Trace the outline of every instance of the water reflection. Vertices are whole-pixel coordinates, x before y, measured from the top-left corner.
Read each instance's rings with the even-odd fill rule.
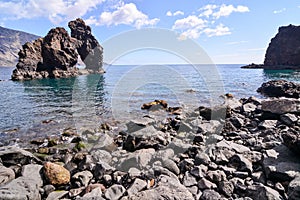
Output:
[[[300,71],[298,70],[270,70],[264,69],[263,72],[264,75],[267,80],[279,79],[283,79],[291,81],[295,81],[299,82],[300,80]]]
[[[15,105],[5,104],[2,111],[3,119],[8,119],[11,121],[1,124],[0,130],[3,134],[0,135],[2,142],[7,139],[12,140],[13,137],[20,138],[25,141],[31,140],[30,138],[47,136],[48,135],[56,135],[62,132],[66,128],[77,126],[78,121],[87,126],[99,127],[99,119],[104,112],[103,105],[106,105],[107,97],[107,93],[104,88],[105,86],[105,79],[103,75],[88,75],[79,77],[56,79],[45,79],[20,82],[11,82],[13,85],[17,84],[19,89],[17,93],[15,92],[13,97],[17,97],[13,100]],[[6,134],[7,130],[15,130],[11,135]],[[42,121],[52,121],[49,123],[45,123]],[[91,108],[94,112],[90,112]],[[77,104],[79,99],[81,101]]]

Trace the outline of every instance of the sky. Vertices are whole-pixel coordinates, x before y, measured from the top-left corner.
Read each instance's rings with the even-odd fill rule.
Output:
[[[64,27],[69,31],[67,25],[68,21],[81,17],[92,28],[92,32],[101,44],[103,44],[121,34],[131,31],[137,31],[147,29],[164,29],[174,32],[177,36],[178,41],[191,40],[199,45],[216,64],[238,64],[263,63],[265,52],[271,39],[276,35],[279,27],[291,24],[300,25],[300,0],[294,0],[172,0],[18,0],[0,0],[0,25],[4,27],[28,32],[44,37],[50,29],[58,26]],[[185,63],[180,57],[169,52],[141,48],[141,49],[127,53],[116,60],[114,64],[173,63]]]

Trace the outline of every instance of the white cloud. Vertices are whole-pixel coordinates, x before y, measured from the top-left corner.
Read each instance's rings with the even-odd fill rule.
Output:
[[[166,14],[166,16],[170,16],[168,17],[175,16],[184,15],[184,12],[182,11],[176,11],[173,13],[170,11],[169,10]]]
[[[250,42],[248,41],[238,41],[234,42],[229,42],[225,44],[227,45],[236,45]]]
[[[204,32],[208,37],[217,36],[221,36],[231,34],[230,29],[222,24],[220,24],[215,28],[207,28],[203,30],[203,34]]]
[[[191,15],[187,17],[182,19],[176,20],[172,28],[172,29],[176,30],[177,29],[190,29],[192,28],[201,29],[205,27],[207,22],[204,20],[194,15]]]
[[[234,12],[245,13],[243,12],[248,12],[250,11],[248,7],[240,5],[236,6],[236,7],[232,5],[228,5],[222,4],[221,6],[208,4],[208,5],[205,6],[199,9],[199,11],[202,11],[199,16],[201,17],[204,16],[208,18],[211,16],[215,18],[216,19],[220,19],[218,18],[228,16]]]
[[[230,28],[222,24],[218,23],[218,20],[222,17],[228,16],[234,12],[238,12],[241,13],[250,11],[248,7],[240,5],[236,6],[230,5],[224,5],[226,4],[218,5],[209,4],[199,9],[198,8],[199,15],[197,16],[194,14],[184,18],[176,20],[172,28],[173,30],[177,30],[181,31],[181,36],[180,34],[179,40],[183,40],[187,38],[191,38],[195,39],[199,38],[203,34],[209,37],[227,35],[231,34]],[[172,13],[168,11],[167,15],[171,15]]]
[[[286,8],[285,8],[278,10],[274,10],[273,12],[274,14],[278,14],[286,11]]]
[[[60,22],[70,20],[75,18],[84,16],[88,12],[104,2],[106,0],[27,0],[19,1],[13,0],[15,1],[3,2],[0,5],[0,13],[9,16],[14,19],[19,19],[24,18],[29,19],[41,17],[45,17],[49,19],[53,24],[59,24]]]
[[[170,11],[169,10],[166,14],[166,16],[170,16],[169,17],[173,16],[172,12]]]
[[[212,14],[214,18],[215,17],[217,19],[224,16],[228,16],[232,13],[234,12],[238,12],[242,13],[244,12],[248,12],[250,11],[248,7],[239,5],[240,6],[235,7],[232,5],[228,5],[222,4],[219,10],[219,11],[216,12]]]
[[[131,25],[139,29],[140,28],[144,26],[151,26],[155,25],[159,22],[158,18],[149,19],[149,17],[145,14],[138,10],[135,4],[134,3],[130,3],[126,4],[123,3],[116,7],[114,11],[110,12],[107,11],[102,13],[97,21],[95,17],[91,17],[86,21],[90,24],[101,25],[105,25],[109,26],[114,25],[116,26],[122,24],[127,25]]]

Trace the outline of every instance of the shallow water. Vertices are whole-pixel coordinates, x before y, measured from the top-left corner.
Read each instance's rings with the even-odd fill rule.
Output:
[[[255,91],[263,82],[275,79],[283,79],[300,82],[300,72],[288,70],[279,71],[258,69],[240,69],[240,65],[217,65],[217,67],[200,65],[196,66],[188,65],[136,66],[131,65],[123,66],[106,66],[106,73],[102,75],[90,75],[64,79],[49,79],[15,82],[9,80],[13,68],[6,68],[0,67],[0,80],[6,80],[0,82],[0,145],[15,143],[15,138],[26,141],[34,137],[59,134],[64,128],[75,127],[79,132],[87,128],[97,128],[102,122],[114,120],[122,121],[142,116],[146,113],[139,108],[143,103],[159,99],[164,99],[172,106],[183,106],[188,109],[203,105],[215,104],[221,94],[230,93],[239,98],[253,96],[264,98]]]

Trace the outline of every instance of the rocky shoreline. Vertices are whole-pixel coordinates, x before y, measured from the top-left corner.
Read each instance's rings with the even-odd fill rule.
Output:
[[[216,107],[201,107],[194,111],[185,113],[181,108],[169,108],[166,101],[159,100],[143,105],[142,109],[159,110],[173,113],[164,120],[158,120],[150,114],[139,119],[133,119],[126,124],[127,130],[118,131],[110,122],[102,124],[98,130],[89,130],[79,133],[72,129],[65,130],[58,138],[35,138],[30,143],[35,146],[26,150],[11,146],[0,147],[0,199],[76,199],[80,200],[97,199],[120,199],[124,200],[143,199],[196,199],[207,200],[232,199],[249,200],[254,199],[265,200],[289,199],[294,200],[300,199],[300,113],[299,84],[282,81],[272,81],[262,85],[259,91],[264,94],[272,97],[262,100],[253,97],[238,100],[231,95],[226,95],[224,104]]]

